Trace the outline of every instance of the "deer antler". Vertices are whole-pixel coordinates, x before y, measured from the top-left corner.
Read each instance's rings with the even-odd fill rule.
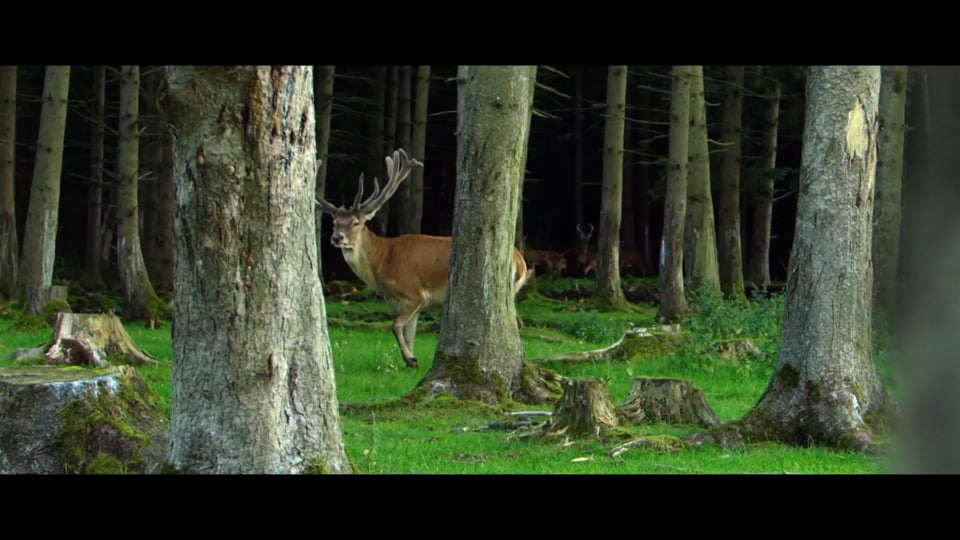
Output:
[[[421,162],[409,158],[403,149],[399,149],[394,152],[393,157],[389,156],[385,158],[387,167],[388,181],[381,192],[377,178],[374,179],[374,193],[364,202],[354,206],[354,210],[371,214],[376,213],[395,192],[401,183],[409,174],[414,166],[424,166]]]
[[[584,231],[580,224],[577,225],[577,230],[580,234],[582,238],[588,239],[591,237],[594,230],[592,223],[587,223],[589,230]]]

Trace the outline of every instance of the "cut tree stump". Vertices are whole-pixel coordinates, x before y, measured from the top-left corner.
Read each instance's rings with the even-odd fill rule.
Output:
[[[67,300],[67,287],[60,285],[54,285],[50,286],[30,286],[26,292],[26,296],[27,312],[31,315],[36,315],[40,313],[45,305],[52,300],[59,299]]]
[[[154,364],[158,362],[138,349],[116,315],[105,313],[93,314],[59,313],[56,320],[54,331],[43,358],[50,363],[99,367],[124,364],[133,365]]]
[[[625,361],[644,351],[658,352],[675,347],[680,334],[679,325],[666,325],[661,327],[649,328],[629,328],[617,342],[606,348],[576,353],[563,353],[535,359],[538,363],[555,361],[570,363],[590,363],[600,361],[618,360]]]
[[[667,378],[651,378],[639,377],[634,379],[633,387],[624,404],[617,408],[617,412],[626,420],[634,424],[646,424],[659,422],[695,424],[706,428],[719,424],[720,420],[708,403],[703,392],[688,380]]]
[[[562,436],[570,436],[605,437],[610,429],[618,425],[617,413],[609,397],[605,383],[601,380],[594,378],[574,378],[561,381],[563,392],[550,419],[542,426],[540,435],[553,437]]]
[[[128,366],[113,366],[102,369],[89,369],[71,366],[32,366],[0,369],[0,474],[123,473],[157,472],[164,462],[167,439],[168,421],[155,405],[156,395],[134,369]]]

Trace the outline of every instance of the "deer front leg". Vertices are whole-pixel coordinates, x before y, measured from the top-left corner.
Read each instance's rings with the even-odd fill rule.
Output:
[[[399,315],[394,319],[393,328],[393,332],[401,349],[404,360],[407,366],[411,368],[418,368],[418,363],[413,353],[413,341],[418,313],[423,306],[423,302],[414,303],[408,302],[402,304]],[[409,333],[409,339],[405,338],[406,328],[413,326]]]

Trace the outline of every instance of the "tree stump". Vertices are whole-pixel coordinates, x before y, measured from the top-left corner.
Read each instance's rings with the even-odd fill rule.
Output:
[[[593,378],[577,378],[575,379],[563,379],[562,384],[563,392],[549,421],[545,423],[541,430],[542,436],[575,436],[604,437],[610,429],[619,425],[615,408],[610,400],[605,383],[601,380]]]
[[[67,300],[67,286],[54,285],[52,286],[30,286],[26,292],[26,296],[27,312],[31,315],[36,315],[40,313],[45,305],[52,300],[59,299]]]
[[[720,420],[708,403],[702,391],[687,380],[666,378],[651,378],[639,377],[634,379],[633,387],[624,404],[616,410],[622,417],[633,424],[664,422],[671,423],[686,423],[709,427],[719,424]]]
[[[59,366],[32,366],[28,367],[0,369],[0,474],[119,473],[142,473],[157,471],[165,458],[168,428],[166,419],[154,404],[155,394],[131,366],[113,366],[103,369],[89,369]]]
[[[94,314],[58,313],[54,331],[44,356],[49,363],[101,367],[124,364],[134,365],[153,364],[157,362],[138,349],[116,315],[106,313]]]

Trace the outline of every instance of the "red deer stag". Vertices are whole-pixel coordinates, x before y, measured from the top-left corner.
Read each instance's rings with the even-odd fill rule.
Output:
[[[590,253],[590,243],[594,230],[592,223],[587,223],[587,229],[583,228],[581,224],[577,224],[576,230],[578,231],[580,244],[578,248],[566,250],[562,255],[568,262],[568,269],[572,261],[579,268],[581,275],[585,276],[590,272],[595,270],[597,262],[597,253]]]
[[[413,351],[418,315],[422,309],[442,304],[446,299],[452,238],[415,234],[409,234],[391,238],[380,237],[367,228],[366,224],[395,192],[400,184],[409,174],[414,166],[424,166],[419,161],[409,158],[401,148],[385,158],[388,180],[382,192],[375,178],[373,194],[366,200],[362,201],[364,174],[360,175],[358,191],[351,208],[337,207],[324,200],[316,201],[322,211],[333,216],[332,244],[341,250],[345,260],[354,272],[368,287],[382,295],[397,314],[393,322],[393,332],[399,345],[406,365],[411,368],[419,367]],[[514,295],[521,289],[529,277],[526,265],[519,251],[515,249],[513,259]]]

